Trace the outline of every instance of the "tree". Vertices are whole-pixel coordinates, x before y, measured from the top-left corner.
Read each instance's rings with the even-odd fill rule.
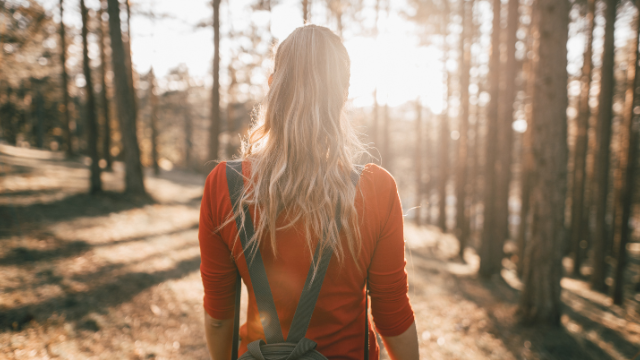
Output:
[[[87,139],[88,152],[91,159],[90,172],[90,193],[94,194],[100,192],[102,186],[101,184],[98,149],[98,124],[96,110],[96,105],[91,70],[89,61],[87,36],[88,32],[88,22],[89,22],[87,9],[84,0],[80,0],[81,15],[82,19],[83,69],[85,80],[86,105]]]
[[[415,122],[416,142],[414,149],[415,153],[415,159],[416,191],[416,195],[415,222],[417,226],[421,225],[421,205],[423,193],[423,179],[422,181],[423,170],[422,166],[423,160],[423,149],[422,151],[424,141],[422,127],[422,106],[419,98],[416,101],[416,118]]]
[[[513,146],[513,130],[514,104],[517,91],[515,82],[518,72],[518,66],[516,58],[516,50],[517,34],[519,22],[519,0],[509,0],[506,33],[506,51],[507,55],[503,80],[505,86],[501,94],[499,109],[500,110],[498,122],[499,150],[497,162],[499,169],[497,181],[496,228],[496,233],[501,244],[509,237],[509,200],[511,180],[511,174]]]
[[[219,51],[220,37],[220,29],[219,16],[220,0],[213,0],[213,19],[214,41],[213,72],[213,82],[211,102],[210,125],[209,152],[209,158],[216,161],[219,157],[219,150],[220,116],[220,86],[219,79],[220,57]]]
[[[496,201],[499,189],[497,187],[498,172],[500,168],[498,153],[498,140],[498,106],[500,63],[500,53],[499,49],[500,39],[500,11],[501,4],[500,0],[493,0],[493,27],[491,41],[491,51],[489,69],[489,83],[490,101],[487,112],[487,126],[485,163],[484,218],[480,251],[480,265],[479,274],[484,277],[489,277],[500,272],[503,251],[502,242],[502,232],[498,225]]]
[[[521,278],[524,271],[524,261],[528,232],[530,228],[530,201],[532,185],[532,178],[534,163],[532,148],[533,138],[532,134],[533,122],[532,110],[535,85],[534,63],[535,57],[530,57],[526,61],[523,67],[523,73],[526,79],[525,89],[527,96],[525,110],[525,114],[527,121],[527,128],[522,137],[521,161],[520,190],[521,198],[520,221],[517,238],[518,246],[518,256],[517,273]],[[537,8],[534,3],[529,9],[531,20],[528,28],[526,40],[526,46],[529,51],[533,52],[537,46],[537,41],[534,36],[535,25],[537,22],[538,13]]]
[[[586,173],[586,161],[588,138],[588,131],[589,119],[591,114],[589,104],[592,69],[592,58],[594,19],[596,0],[588,0],[586,18],[586,43],[581,78],[581,90],[578,107],[577,129],[577,133],[575,141],[572,179],[571,212],[571,244],[574,263],[573,264],[573,274],[580,275],[580,270],[582,257],[581,244],[586,234],[584,202]]]
[[[61,70],[63,97],[62,109],[64,117],[64,136],[66,144],[66,154],[68,158],[74,155],[74,151],[71,132],[71,119],[69,109],[70,96],[68,90],[68,75],[66,67],[66,59],[67,51],[65,30],[64,17],[64,0],[59,0],[60,20],[60,50]]]
[[[459,257],[464,261],[464,249],[466,246],[468,235],[468,231],[466,212],[466,205],[467,193],[466,191],[467,183],[468,132],[469,110],[469,88],[470,76],[469,72],[471,60],[470,44],[467,42],[470,35],[469,28],[469,23],[467,20],[467,10],[468,2],[472,7],[474,1],[460,0],[460,9],[462,28],[462,32],[459,43],[459,65],[460,95],[459,130],[457,170],[456,179],[456,226],[457,236],[460,244],[459,251]]]
[[[615,177],[614,205],[616,209],[614,223],[614,266],[613,275],[614,281],[610,293],[614,304],[622,305],[623,298],[624,270],[626,263],[626,247],[631,237],[632,232],[629,223],[631,217],[634,192],[634,184],[638,155],[638,129],[634,119],[634,108],[638,98],[637,88],[640,83],[640,72],[638,68],[639,53],[638,43],[640,35],[640,0],[635,0],[636,7],[639,12],[636,16],[636,27],[630,51],[627,74],[627,86],[625,94],[625,105],[619,138],[620,145],[619,150],[619,162]]]
[[[160,172],[158,161],[158,137],[157,114],[157,104],[156,83],[153,68],[151,68],[149,72],[148,78],[149,84],[149,94],[150,116],[151,138],[151,144],[152,166],[154,170],[154,174],[157,176]]]
[[[559,326],[561,313],[560,282],[562,271],[561,259],[564,227],[564,214],[566,194],[567,150],[566,138],[567,134],[566,111],[568,103],[567,84],[568,76],[566,71],[568,30],[570,0],[537,0],[537,30],[538,35],[537,58],[535,69],[536,78],[533,102],[533,119],[532,123],[534,167],[533,184],[531,199],[532,224],[530,241],[527,243],[524,267],[523,283],[524,287],[520,298],[519,313],[524,323]]]
[[[444,98],[444,104],[440,119],[440,164],[439,168],[440,172],[439,186],[438,190],[439,196],[439,210],[438,225],[443,232],[447,232],[446,217],[447,219],[446,208],[446,189],[448,177],[448,158],[450,133],[449,124],[449,100],[451,92],[451,77],[447,70],[446,64],[448,59],[449,47],[447,43],[448,27],[450,19],[450,13],[449,0],[444,0],[443,3],[441,30],[443,41],[443,73],[446,78],[447,89]]]
[[[105,35],[104,26],[102,18],[103,14],[103,6],[102,8],[103,1],[100,1],[101,5],[98,14],[99,43],[100,59],[101,67],[100,65],[101,72],[100,76],[101,80],[101,98],[103,115],[104,121],[103,126],[102,149],[102,155],[106,163],[105,170],[110,171],[112,170],[113,158],[111,154],[111,137],[110,114],[107,84],[107,66],[105,52]]]
[[[591,279],[591,286],[595,291],[605,291],[605,250],[607,246],[607,233],[606,224],[609,170],[610,164],[610,145],[612,129],[612,108],[614,89],[614,35],[617,0],[606,0],[605,20],[606,22],[599,97],[597,129],[596,133],[598,150],[595,157],[595,182],[594,195],[596,210],[593,251],[594,257]]]
[[[309,4],[309,0],[302,0],[302,4],[303,20],[303,24],[307,24],[310,20]]]
[[[118,0],[108,0],[109,25],[112,53],[112,62],[117,106],[123,145],[125,168],[125,191],[132,194],[141,195],[147,194],[144,187],[142,168],[140,161],[140,151],[137,139],[137,127],[136,123],[137,113],[135,103],[134,94],[128,80],[127,63],[122,36],[119,5]]]

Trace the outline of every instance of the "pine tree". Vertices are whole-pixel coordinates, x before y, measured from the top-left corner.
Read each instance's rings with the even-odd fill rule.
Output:
[[[536,79],[533,102],[533,119],[532,123],[534,167],[531,207],[532,215],[531,237],[527,245],[524,262],[523,289],[520,299],[519,314],[524,323],[559,326],[562,305],[560,281],[562,274],[562,241],[564,237],[564,214],[566,194],[567,152],[567,134],[566,111],[568,103],[567,85],[568,75],[566,70],[568,30],[570,0],[537,0],[537,25],[538,41],[535,74]]]

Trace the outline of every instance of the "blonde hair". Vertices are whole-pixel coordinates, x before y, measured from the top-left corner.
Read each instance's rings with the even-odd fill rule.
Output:
[[[276,230],[285,229],[299,223],[304,225],[304,236],[309,252],[313,256],[312,244],[316,238],[322,254],[330,248],[342,263],[345,251],[341,242],[335,216],[338,210],[349,253],[357,265],[362,243],[354,203],[356,188],[351,179],[355,159],[366,151],[344,113],[344,108],[348,95],[350,72],[350,60],[346,49],[338,36],[325,27],[306,25],[293,31],[277,48],[271,84],[266,99],[258,110],[257,118],[243,145],[241,158],[250,162],[251,174],[239,201],[239,206],[253,206],[259,214],[254,236],[250,241],[259,245],[268,234],[273,255],[277,257]],[[284,224],[277,228],[276,221],[281,211],[284,216]],[[242,211],[234,216],[245,217]]]

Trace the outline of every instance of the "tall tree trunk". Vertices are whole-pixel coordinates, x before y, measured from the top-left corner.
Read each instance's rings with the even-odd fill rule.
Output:
[[[537,24],[539,41],[537,62],[535,66],[535,75],[536,79],[533,103],[533,149],[535,168],[531,201],[533,218],[530,241],[526,248],[525,265],[523,280],[524,287],[520,299],[519,313],[524,323],[559,326],[562,302],[560,298],[561,292],[560,281],[562,273],[562,241],[564,237],[564,214],[566,195],[567,149],[567,134],[566,111],[568,103],[567,86],[568,77],[566,69],[569,14],[570,0],[537,0],[539,15]]]
[[[473,1],[469,2],[465,0],[460,0],[460,9],[462,28],[462,32],[459,43],[459,65],[460,95],[459,131],[457,168],[456,181],[456,231],[460,246],[459,249],[459,255],[460,259],[464,260],[464,250],[466,246],[468,238],[468,231],[466,211],[467,187],[467,173],[468,141],[469,99],[469,88],[470,76],[469,72],[471,60],[470,47],[468,43],[469,31],[469,24],[467,20],[467,2],[473,7]]]
[[[87,9],[84,0],[80,0],[81,15],[82,19],[83,71],[86,83],[85,87],[86,99],[87,144],[88,148],[88,152],[91,159],[90,172],[90,193],[94,194],[100,192],[102,187],[100,175],[101,171],[99,164],[98,124],[96,110],[96,104],[88,51],[88,45],[87,38],[89,22]]]
[[[373,145],[374,149],[377,150],[377,154],[373,154],[379,158],[377,162],[382,165],[382,155],[378,146],[380,146],[379,141],[379,105],[377,99],[377,88],[374,88],[373,95],[373,104],[371,120],[371,138]]]
[[[105,52],[105,35],[104,26],[102,18],[103,11],[102,6],[103,1],[100,1],[101,5],[98,14],[99,46],[101,67],[101,99],[104,122],[103,126],[102,149],[102,155],[106,162],[106,166],[105,170],[110,171],[112,170],[113,158],[111,154],[111,121],[108,96],[107,81],[107,66]]]
[[[140,161],[140,151],[137,138],[137,126],[136,121],[137,115],[134,97],[136,97],[129,85],[124,44],[123,44],[118,0],[108,0],[109,25],[112,53],[112,65],[114,76],[116,99],[122,137],[125,165],[125,191],[132,194],[141,195],[146,194],[144,186],[142,167]]]
[[[448,59],[449,47],[446,40],[448,33],[448,27],[450,19],[450,13],[449,0],[444,0],[444,12],[442,21],[443,51],[443,73],[446,78],[445,82],[447,89],[443,99],[444,106],[440,118],[440,162],[439,167],[440,173],[438,193],[438,202],[439,208],[438,225],[443,232],[447,232],[447,219],[446,194],[448,177],[448,163],[450,131],[449,126],[449,101],[451,90],[451,77],[447,70],[446,64]]]
[[[134,102],[134,106],[137,114],[137,100],[136,89],[133,74],[132,58],[131,45],[131,8],[129,0],[124,1],[126,7],[127,19],[127,27],[126,38],[124,41],[126,54],[125,59],[127,60],[128,78],[129,85],[134,96],[133,100]]]
[[[391,171],[393,162],[391,153],[390,140],[390,124],[389,107],[386,102],[383,108],[383,124],[382,131],[382,166],[389,171]]]
[[[303,24],[307,24],[310,20],[309,5],[309,0],[302,0],[302,4],[303,20]]]
[[[220,33],[219,14],[220,0],[213,0],[213,19],[214,41],[213,72],[213,82],[211,103],[209,151],[209,158],[212,160],[218,160],[219,156],[219,136],[221,119],[220,118],[220,95],[219,90],[220,86],[219,81],[220,55],[219,56]]]
[[[187,84],[187,88],[184,93],[183,106],[184,125],[185,139],[185,167],[188,169],[192,169],[192,126],[191,109],[189,101],[189,84]],[[189,81],[187,78],[187,82]]]
[[[424,140],[422,126],[422,108],[419,97],[416,101],[416,118],[415,122],[416,142],[414,149],[415,153],[415,158],[416,194],[415,221],[416,225],[421,226],[421,206],[423,195],[423,181],[422,177],[423,173],[423,169],[422,165],[423,161],[423,149],[422,151]]]
[[[488,106],[485,165],[484,218],[480,251],[480,265],[479,274],[484,277],[489,277],[500,272],[503,252],[502,239],[502,229],[498,228],[497,209],[497,196],[499,191],[497,181],[499,177],[500,166],[498,154],[499,145],[498,128],[498,106],[500,63],[500,22],[501,0],[493,0],[493,27],[491,41],[491,53],[489,69],[490,102]]]
[[[66,156],[71,158],[74,154],[74,151],[71,130],[71,118],[69,108],[70,98],[68,88],[68,75],[66,67],[66,59],[67,51],[65,30],[64,17],[64,0],[59,0],[60,20],[60,48],[61,72],[63,96],[64,135],[64,140],[66,143]]]
[[[581,243],[586,235],[585,212],[584,200],[585,192],[586,168],[586,158],[587,152],[589,119],[591,114],[589,104],[592,70],[592,58],[594,19],[596,0],[588,0],[586,19],[586,40],[582,72],[581,77],[581,90],[578,107],[579,111],[577,121],[577,133],[575,141],[572,181],[571,224],[571,243],[573,259],[573,274],[579,276],[583,255]]]
[[[160,170],[158,162],[158,136],[157,113],[157,102],[156,85],[155,76],[152,67],[149,72],[149,94],[151,135],[151,144],[152,166],[155,174],[157,177],[160,173]]]
[[[596,154],[595,175],[595,199],[596,213],[593,251],[594,255],[593,270],[591,277],[591,286],[595,291],[605,291],[605,252],[607,248],[607,232],[606,223],[608,188],[610,160],[610,145],[612,129],[612,106],[614,91],[614,27],[616,15],[616,8],[617,0],[606,0],[605,21],[605,34],[600,86],[597,129],[596,133],[598,150]]]
[[[620,134],[619,163],[615,178],[614,205],[616,209],[614,223],[614,268],[613,275],[614,281],[610,293],[614,304],[622,305],[623,299],[624,276],[627,254],[626,248],[632,233],[629,223],[631,216],[634,192],[634,182],[638,151],[638,130],[634,120],[634,106],[637,102],[638,95],[636,90],[640,84],[640,72],[638,68],[638,61],[639,57],[638,44],[640,33],[640,12],[636,16],[636,23],[635,36],[631,39],[632,45],[630,51],[627,74],[627,88],[625,94],[625,105]],[[636,0],[636,8],[640,10],[640,0]]]
[[[497,185],[498,192],[496,208],[497,212],[496,219],[497,233],[501,243],[510,238],[509,225],[509,216],[510,218],[509,206],[513,145],[513,124],[514,104],[517,91],[515,82],[518,71],[518,64],[515,56],[516,50],[517,33],[519,22],[519,0],[509,0],[506,34],[506,48],[507,56],[504,75],[504,88],[501,94],[498,136],[499,134],[499,148],[498,161],[500,170],[498,174]]]
[[[525,251],[528,238],[528,233],[530,229],[530,201],[532,185],[532,178],[534,163],[532,149],[533,135],[532,137],[533,122],[532,109],[536,78],[534,72],[535,56],[526,60],[523,69],[526,79],[527,106],[525,106],[525,114],[527,122],[527,129],[522,137],[521,161],[522,167],[520,177],[520,193],[521,197],[520,216],[520,224],[518,228],[518,254],[519,260],[517,266],[517,270],[518,276],[522,277],[524,270],[524,263]],[[538,39],[534,37],[535,25],[537,22],[538,14],[537,7],[535,1],[530,7],[530,11],[531,21],[528,27],[528,32],[526,40],[526,46],[528,51],[535,52],[538,47]]]

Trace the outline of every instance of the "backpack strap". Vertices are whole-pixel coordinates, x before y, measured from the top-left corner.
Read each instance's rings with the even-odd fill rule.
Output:
[[[254,234],[254,227],[247,206],[243,206],[243,210],[245,218],[244,227],[240,216],[235,218],[245,258],[253,253],[253,259],[247,263],[266,340],[271,344],[283,342],[283,337],[273,298],[260,252],[255,242],[249,246],[246,246]],[[287,339],[288,343],[299,343],[304,338],[314,310],[333,252],[331,248],[324,251],[318,246],[314,254],[313,264],[320,262],[314,278],[314,266],[310,267]],[[226,169],[227,182],[234,213],[238,215],[239,198],[243,190],[242,161],[228,161]],[[241,279],[239,273],[236,284],[236,297],[232,354],[232,360],[237,360],[239,320],[239,312],[241,292]],[[368,314],[368,294],[366,304],[365,355],[368,360],[369,325]],[[356,187],[364,167],[357,165],[351,175],[351,179]],[[336,224],[339,232],[342,224],[340,219],[339,212],[336,212]],[[321,255],[321,251],[326,253]]]
[[[250,246],[248,243],[255,233],[248,206],[243,206],[243,210],[245,220],[243,225],[241,217],[236,215],[239,213],[239,199],[243,189],[242,161],[227,161],[226,174],[228,186],[237,228],[239,231],[239,236],[247,264],[262,325],[267,343],[277,343],[284,342],[280,324],[272,295],[263,261],[259,249],[254,241]]]

